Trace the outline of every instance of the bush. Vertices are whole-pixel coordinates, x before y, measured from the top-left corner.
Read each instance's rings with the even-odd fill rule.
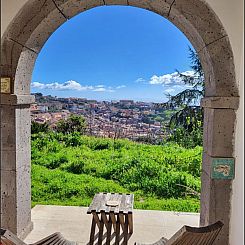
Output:
[[[77,132],[83,134],[85,134],[84,133],[86,129],[86,122],[84,116],[72,115],[68,118],[63,120],[61,120],[57,123],[56,130],[58,132],[65,134],[73,133]]]
[[[88,202],[95,191],[118,191],[119,187],[126,192],[139,193],[141,197],[145,198],[150,196],[157,200],[178,198],[187,199],[194,199],[198,202],[198,196],[192,193],[200,193],[200,174],[202,155],[202,147],[197,147],[190,149],[184,148],[174,143],[169,142],[164,145],[153,145],[141,144],[126,140],[120,140],[104,139],[79,135],[77,133],[65,134],[48,133],[48,134],[40,133],[32,136],[32,164],[36,167],[41,166],[45,167],[42,171],[47,171],[47,174],[59,179],[63,176],[64,180],[56,182],[49,179],[48,181],[52,200],[52,202],[77,203],[81,203],[80,194]],[[42,176],[40,180],[40,185],[47,182],[47,178]],[[79,182],[81,178],[85,179],[90,182]],[[41,197],[44,193],[40,195],[40,200],[45,200]],[[36,196],[35,203],[39,200]],[[39,188],[36,185],[32,188]]]
[[[40,123],[33,121],[31,123],[31,134],[36,134],[40,132],[45,132],[45,133],[49,132],[49,127],[47,123],[46,122],[44,123]]]

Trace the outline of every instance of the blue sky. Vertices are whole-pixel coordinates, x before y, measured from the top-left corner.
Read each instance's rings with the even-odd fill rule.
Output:
[[[187,87],[175,75],[175,68],[184,73],[190,71],[188,46],[192,47],[187,38],[170,22],[157,14],[138,8],[122,6],[104,6],[92,9],[80,14],[63,24],[48,40],[41,51],[37,59],[33,73],[32,82],[32,92],[40,92],[46,95],[50,94],[60,97],[78,97],[101,100],[107,100],[132,99],[140,101],[150,101],[159,102],[166,101],[165,93],[175,94]]]

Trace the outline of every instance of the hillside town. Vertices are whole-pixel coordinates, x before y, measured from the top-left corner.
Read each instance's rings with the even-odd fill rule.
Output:
[[[51,95],[45,96],[40,93],[35,93],[36,103],[31,106],[31,113],[32,121],[40,123],[47,123],[52,128],[54,128],[59,120],[68,118],[72,114],[81,115],[85,117],[87,126],[87,134],[100,137],[119,138],[126,138],[137,141],[150,139],[152,141],[156,141],[162,139],[164,136],[164,126],[166,126],[165,122],[169,117],[165,110],[159,104],[146,102],[136,102],[132,100],[106,101],[89,100],[85,98],[61,98],[50,96]]]

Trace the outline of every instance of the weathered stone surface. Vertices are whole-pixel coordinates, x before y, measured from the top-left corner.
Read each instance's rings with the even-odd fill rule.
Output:
[[[236,81],[235,76],[235,70],[232,51],[230,46],[228,36],[218,40],[209,45],[202,49],[199,53],[202,63],[203,68],[205,75],[205,82],[207,81],[205,89],[205,95],[211,97],[211,96],[220,97],[238,97],[238,90]]]
[[[147,1],[141,0],[128,0],[128,5],[131,6],[142,8],[148,10],[149,10],[165,17],[168,15],[170,8],[170,3],[164,0],[145,0]]]
[[[19,152],[21,153],[30,152],[30,147],[31,129],[30,110],[29,108],[22,108],[16,110],[16,124],[17,122],[16,129],[16,147],[17,153]],[[30,154],[27,154],[26,158],[24,159],[25,161],[30,163]]]
[[[23,48],[19,59],[18,64],[16,71],[14,85],[15,83],[14,89],[14,93],[19,95],[24,94],[30,94],[30,87],[32,75],[33,68],[37,57],[37,54],[29,50],[30,49]]]
[[[14,150],[2,150],[1,153],[1,163],[0,170],[4,170],[15,171],[17,167],[16,166],[16,151]]]
[[[1,115],[0,122],[0,126],[1,124],[2,123],[7,123],[11,124],[11,123],[15,124],[15,107],[9,105],[5,105],[2,103],[2,99],[3,95],[1,95],[0,98],[1,98],[0,103],[1,101],[0,110],[1,114],[0,117]]]
[[[30,168],[25,167],[24,169],[23,167],[15,171],[1,170],[1,213],[2,211],[1,220],[1,227],[7,227],[13,232],[19,236],[23,238],[28,234],[32,225],[31,222],[31,210],[30,187]]]
[[[212,10],[204,1],[188,0],[175,0],[172,5],[169,18],[181,16],[181,18],[185,18],[198,32],[202,38],[205,45],[207,45],[226,35],[226,33],[223,27],[216,14]],[[172,3],[172,0],[167,0],[167,2]]]
[[[37,1],[28,1],[25,5],[24,7],[14,19],[12,23],[11,24],[11,28],[10,28],[6,31],[7,37],[16,41],[17,41],[23,45],[25,45],[27,41],[32,34],[33,32],[44,19],[54,10],[56,10],[56,7],[52,0],[39,0]]]
[[[219,220],[223,222],[224,226],[215,244],[219,245],[224,244],[228,244],[229,232],[230,203],[231,193],[231,186],[232,180],[215,180],[210,178],[211,172],[211,165],[212,157],[205,153],[203,155],[203,161],[204,171],[202,171],[201,182],[202,183],[201,188],[201,202],[200,225],[203,226],[214,223]]]
[[[239,97],[204,97],[206,98],[202,98],[201,103],[201,107],[208,108],[219,109],[217,108],[224,109],[238,109],[239,103]]]
[[[15,188],[16,172],[14,171],[7,171],[1,170],[1,212],[2,214],[0,218],[1,218],[1,227],[8,227],[12,232],[17,233],[17,229],[16,225],[17,221],[16,208],[14,208],[14,207],[16,203],[16,197],[15,193],[16,189]]]
[[[108,5],[120,5],[127,6],[128,4],[128,0],[104,0],[105,4]]]
[[[22,231],[26,226],[28,224],[31,222],[31,182],[30,165],[25,162],[22,162],[23,166],[17,170],[17,176],[18,180],[16,190],[17,190],[16,194],[18,202],[16,203],[18,212],[17,226],[19,229],[18,233],[22,233]]]
[[[32,33],[28,40],[26,41],[25,46],[31,49],[37,53],[39,53],[44,45],[48,39],[56,30],[59,27],[65,22],[68,20],[60,13],[60,12],[57,8],[54,10],[44,19],[42,21],[35,29]]]
[[[234,141],[233,143],[234,136],[235,112],[231,109],[216,109],[204,108],[204,139],[203,144],[204,152],[208,153],[210,156],[225,157],[232,157],[233,155]]]
[[[14,80],[18,62],[20,55],[23,49],[23,46],[13,41],[6,38],[1,44],[1,76],[11,77],[11,93],[13,93],[14,89]]]
[[[228,244],[229,236],[229,227],[230,205],[230,199],[231,185],[231,181],[228,181],[228,183],[223,180],[213,180],[208,184],[205,185],[207,186],[202,188],[202,192],[207,191],[209,191],[211,186],[211,190],[208,197],[207,195],[205,200],[201,198],[201,212],[200,225],[202,226],[206,225],[211,224],[219,220],[223,222],[224,223],[224,227],[222,229],[218,238],[214,244]],[[223,193],[221,197],[222,198],[218,200],[219,193]]]
[[[99,6],[101,6],[105,5],[103,0],[82,0],[84,1],[76,0],[55,0],[56,3],[58,7],[65,16],[69,19],[78,14],[89,9]]]
[[[31,103],[35,103],[35,96],[33,95],[24,95],[6,94],[2,94],[1,97],[1,105],[9,105],[9,107],[6,107],[8,111],[3,118],[4,121],[1,122],[7,122],[9,121],[4,118],[14,119],[12,118],[12,114],[10,114],[10,112],[12,113],[14,112],[15,114],[15,107],[11,106],[12,105],[30,105]],[[10,118],[8,117],[9,115],[10,117]]]
[[[6,123],[2,123],[0,124],[1,136],[1,150],[4,151],[15,151],[16,147],[16,140],[14,128],[15,124]]]
[[[23,238],[29,233],[32,228],[31,217],[31,178],[30,173],[31,159],[30,150],[31,152],[30,141],[30,105],[15,105],[18,100],[18,96],[5,95],[5,100],[10,104],[6,105],[1,105],[1,116],[4,122],[1,121],[1,201],[2,212],[1,219],[1,226],[6,227],[19,236]],[[25,103],[30,100],[33,96],[20,96]],[[25,101],[25,97],[29,98]]]
[[[177,27],[178,27],[181,32],[184,33],[184,34],[192,44],[196,51],[201,50],[205,45],[204,41],[196,28],[191,21],[187,19],[182,15],[178,13],[180,12],[174,11],[173,11],[171,7],[170,15],[166,18],[170,21]]]

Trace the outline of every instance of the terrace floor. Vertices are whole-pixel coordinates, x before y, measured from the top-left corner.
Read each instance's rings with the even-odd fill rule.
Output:
[[[79,242],[79,244],[84,245],[88,244],[90,232],[91,221],[92,215],[85,214],[87,213],[87,207],[56,206],[50,205],[36,205],[32,210],[32,219],[34,227],[32,231],[24,241],[28,243],[32,243],[52,233],[57,231],[61,232],[66,239]],[[156,241],[162,236],[169,238],[179,229],[184,225],[197,226],[199,225],[199,214],[195,213],[183,213],[167,211],[134,210],[133,216],[134,228],[134,232],[128,242],[129,245],[133,245],[135,241],[149,243]],[[104,245],[105,240],[103,242]]]

